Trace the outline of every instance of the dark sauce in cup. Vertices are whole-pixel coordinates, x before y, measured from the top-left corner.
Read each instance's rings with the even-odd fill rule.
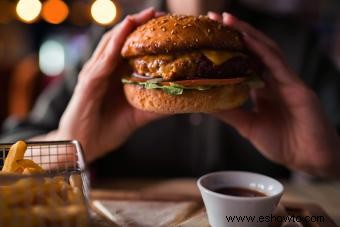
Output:
[[[245,197],[263,197],[267,196],[267,195],[261,192],[254,190],[245,188],[235,187],[224,187],[214,190],[214,192],[230,196]]]

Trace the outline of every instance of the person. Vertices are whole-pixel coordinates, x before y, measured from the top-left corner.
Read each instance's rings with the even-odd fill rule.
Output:
[[[224,128],[220,128],[220,124],[206,124],[206,128],[213,126],[218,128],[210,128],[209,133],[199,128],[201,134],[194,136],[198,129],[192,131],[183,124],[188,121],[183,115],[168,117],[140,111],[131,107],[124,98],[120,81],[121,60],[120,50],[128,34],[135,28],[156,16],[156,12],[151,8],[127,17],[118,25],[104,35],[93,54],[82,69],[70,101],[64,99],[60,103],[56,95],[51,102],[51,108],[36,114],[34,118],[16,125],[3,139],[28,137],[37,140],[59,140],[76,139],[81,142],[86,152],[86,157],[89,163],[117,149],[114,159],[102,159],[101,165],[106,165],[105,172],[134,175],[198,175],[211,170],[228,168],[223,161],[228,159],[228,151],[218,142],[228,140],[228,135],[222,133]],[[233,127],[266,157],[275,162],[290,168],[321,176],[340,176],[340,171],[337,163],[340,159],[339,146],[339,139],[336,131],[329,121],[315,93],[307,87],[285,61],[279,48],[272,40],[248,24],[226,13],[222,14],[210,13],[210,17],[234,28],[241,32],[247,45],[264,63],[268,71],[265,76],[266,88],[251,92],[255,108],[251,111],[240,109],[216,113],[215,116]],[[57,109],[67,103],[67,107],[60,118],[53,115],[53,109]],[[61,90],[55,92],[60,95],[64,92],[72,94],[65,85]],[[200,139],[210,141],[209,147],[202,147]],[[206,157],[207,149],[212,149],[216,152]],[[219,122],[214,118],[209,118],[208,123]],[[207,162],[206,166],[199,164],[203,159]],[[256,163],[256,159],[248,159],[249,163]],[[241,141],[245,148],[249,148],[249,145]],[[191,152],[186,157],[182,152]],[[58,126],[54,128],[55,118]]]

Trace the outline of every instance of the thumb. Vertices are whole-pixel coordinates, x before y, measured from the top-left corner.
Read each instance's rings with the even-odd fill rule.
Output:
[[[255,119],[255,113],[247,111],[243,109],[239,108],[240,109],[227,110],[212,114],[224,122],[230,125],[236,129],[243,137],[248,138],[251,133]]]

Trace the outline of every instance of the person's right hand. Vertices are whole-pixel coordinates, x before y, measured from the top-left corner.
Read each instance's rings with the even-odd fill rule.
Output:
[[[252,52],[258,56],[264,64],[268,73],[263,77],[266,84],[265,88],[251,91],[251,96],[254,106],[253,111],[247,111],[243,109],[239,109],[219,112],[217,116],[225,122],[233,126],[259,150],[264,156],[273,161],[284,165],[292,169],[303,171],[316,175],[333,175],[340,176],[340,150],[339,152],[340,141],[335,129],[330,123],[316,94],[304,84],[297,74],[285,61],[277,44],[255,28],[227,13],[221,15],[214,13],[210,13],[209,17],[220,22],[232,27],[242,33],[246,44]]]
[[[61,119],[58,129],[45,137],[45,140],[52,139],[68,140],[73,139],[79,140],[84,148],[87,161],[91,161],[120,146],[129,136],[134,131],[139,127],[161,116],[156,114],[141,111],[136,109],[129,105],[124,96],[120,79],[122,68],[120,53],[126,38],[136,27],[155,17],[157,13],[152,9],[148,9],[131,16],[127,16],[123,21],[103,36],[95,51],[92,56],[84,66],[79,75],[78,82],[71,100]]]

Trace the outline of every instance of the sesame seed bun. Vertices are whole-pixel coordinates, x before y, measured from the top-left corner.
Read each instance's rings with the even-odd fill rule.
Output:
[[[164,54],[181,51],[200,49],[222,49],[238,51],[244,50],[244,44],[239,33],[232,29],[212,20],[205,16],[198,16],[168,15],[153,19],[145,24],[138,27],[134,32],[130,34],[125,43],[122,50],[122,56],[126,58],[156,54]]]

